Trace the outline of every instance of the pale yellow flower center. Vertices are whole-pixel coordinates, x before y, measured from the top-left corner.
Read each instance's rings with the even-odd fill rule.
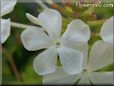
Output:
[[[54,41],[54,46],[55,44],[57,48],[58,47],[62,44],[61,43],[59,39],[55,40]]]

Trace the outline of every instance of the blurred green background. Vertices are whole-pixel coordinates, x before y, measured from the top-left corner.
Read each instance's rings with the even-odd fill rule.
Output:
[[[37,54],[41,52],[44,50],[39,50],[34,52],[30,52],[25,49],[22,44],[20,37],[21,33],[24,29],[16,28],[12,27],[11,30],[11,34],[7,41],[2,46],[3,53],[2,60],[3,71],[2,78],[3,78],[2,83],[5,84],[42,84],[42,76],[37,75],[33,69],[32,64],[33,64],[33,60]],[[51,0],[54,2],[50,4],[45,2],[45,1],[43,2],[47,7],[55,9],[61,12],[63,19],[63,23],[62,32],[64,32],[69,22],[73,20],[74,19],[81,19],[87,23],[90,26],[91,30],[91,38],[89,42],[89,46],[91,47],[94,42],[100,39],[101,39],[97,34],[99,33],[101,26],[105,20],[109,18],[114,15],[114,7],[93,7],[95,8],[89,7],[91,8],[85,7],[76,7],[75,3],[77,2],[74,0]],[[27,18],[24,14],[29,13],[35,16],[37,16],[43,9],[40,4],[34,1],[32,2],[18,2],[15,7],[13,12],[9,14],[4,16],[4,18],[6,18],[10,17],[12,22],[15,22],[29,25],[33,25]],[[107,70],[109,71],[114,70],[112,64],[101,70]],[[114,2],[109,2],[112,3]]]

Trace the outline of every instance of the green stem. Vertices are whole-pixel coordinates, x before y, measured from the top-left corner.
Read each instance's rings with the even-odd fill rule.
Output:
[[[22,80],[21,76],[19,72],[13,59],[12,60],[12,56],[3,46],[2,48],[3,54],[4,54],[7,60],[10,64],[13,71],[15,75],[17,80],[19,81],[23,81]]]

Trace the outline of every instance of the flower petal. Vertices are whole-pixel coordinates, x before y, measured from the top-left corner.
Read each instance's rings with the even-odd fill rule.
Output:
[[[83,64],[83,68],[86,68],[87,67],[88,59],[88,44],[87,43],[83,44],[79,43],[73,44],[75,43],[71,43],[68,45],[66,46],[73,49],[76,49],[82,53],[84,58],[82,59],[84,59],[83,62],[84,60]]]
[[[83,58],[84,56],[83,60],[84,58],[83,63],[83,69],[86,68],[88,61],[88,44],[86,44],[88,43],[76,46],[76,50],[77,49],[81,52],[83,53]]]
[[[33,67],[36,73],[39,73],[37,74],[42,75],[54,72],[56,69],[56,67],[57,63],[56,65],[57,61],[57,50],[55,46],[53,46],[51,47],[40,54],[35,58],[33,63]]]
[[[47,34],[46,36],[46,34],[41,28],[35,27],[28,27],[27,29],[22,32],[21,37],[22,42],[25,48],[30,51],[35,51],[40,49],[47,48],[51,45],[51,40],[50,42],[51,38],[50,40]]]
[[[83,74],[78,84],[81,85],[90,85],[91,83],[90,82],[87,74]]]
[[[89,77],[94,85],[101,85],[99,84],[106,85],[112,85],[113,84],[114,85],[113,75],[114,73],[112,72],[92,72],[90,76],[89,74]]]
[[[2,0],[1,3],[1,16],[5,15],[9,13],[13,10],[15,5],[17,1],[18,0]]]
[[[88,25],[87,25],[82,21],[78,19],[75,19],[77,20],[73,20],[68,26],[67,29],[63,35],[62,38],[62,43],[66,45],[69,45],[71,43],[87,43],[88,39],[89,41],[90,35],[90,29]]]
[[[84,60],[83,64],[84,68],[86,68],[88,61],[88,44],[86,43],[76,43],[72,42],[70,43],[68,44],[70,45],[63,45],[65,46],[73,49],[77,49],[79,51],[83,54],[84,59],[83,62]]]
[[[45,9],[43,12],[38,15],[38,19],[41,26],[47,31],[49,35],[55,39],[56,38],[60,37],[62,25],[62,19],[61,15],[58,11],[51,9]]]
[[[101,30],[100,35],[104,41],[105,41],[113,45],[113,29],[114,31],[113,27],[114,29],[113,25],[113,21],[114,17],[112,17],[106,21],[102,26]]]
[[[46,85],[66,85],[64,84],[69,85],[73,85],[81,76],[81,74],[71,75],[67,74],[60,66],[54,73],[51,73],[43,76],[43,84]]]
[[[81,52],[77,50],[72,49],[65,47],[61,46],[63,47],[58,48],[58,50],[60,58],[61,63],[64,70],[69,74],[76,74],[82,72],[83,64],[83,56]]]
[[[103,41],[99,40],[101,41],[97,41],[92,47],[90,53],[88,67],[91,71],[95,71],[110,64],[113,63],[113,47],[109,46],[108,44]]]
[[[39,22],[37,17],[35,17],[28,13],[26,13],[26,17],[34,24],[39,25]]]
[[[11,29],[10,24],[10,19],[1,19],[1,42],[2,44],[7,40],[10,35],[10,27]]]

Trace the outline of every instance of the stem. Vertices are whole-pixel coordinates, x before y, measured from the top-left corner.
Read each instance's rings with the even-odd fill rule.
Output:
[[[65,11],[65,9],[59,5],[57,4],[52,0],[46,0],[46,4],[47,3],[53,8],[58,10],[63,14],[66,16]]]
[[[0,46],[0,85],[2,82],[2,52],[1,43]]]
[[[27,29],[29,27],[35,27],[35,26],[23,24],[12,22],[11,21],[11,26],[14,27],[18,28]],[[46,30],[42,28],[42,30],[46,32]]]
[[[38,4],[39,5],[44,9],[48,9],[48,7],[40,0],[36,0],[36,1]]]
[[[2,46],[3,53],[5,56],[7,60],[10,64],[13,71],[15,75],[17,80],[20,81],[22,80],[21,76],[19,72],[13,59],[12,58],[11,54],[4,48]]]
[[[92,32],[92,34],[91,32],[92,36],[100,36],[100,34],[98,33]]]
[[[31,25],[27,25],[18,23],[12,22],[11,21],[11,26],[14,27],[25,29],[29,27],[34,27]]]

